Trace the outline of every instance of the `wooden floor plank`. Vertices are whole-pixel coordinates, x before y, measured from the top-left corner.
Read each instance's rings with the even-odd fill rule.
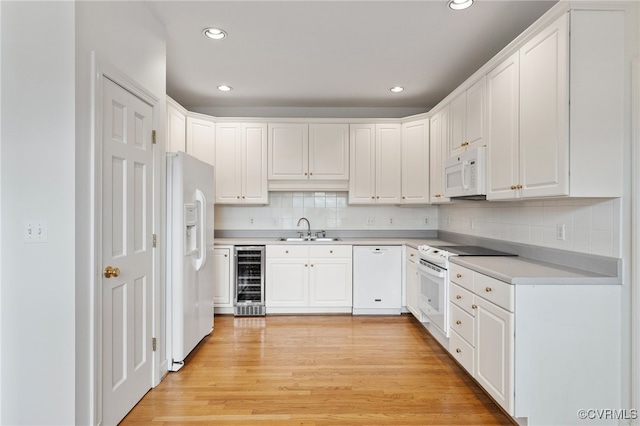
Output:
[[[411,315],[391,316],[312,315],[308,316],[270,316],[258,318],[238,318],[231,316],[216,316],[214,333],[204,339],[189,356],[180,372],[168,374],[159,386],[149,392],[123,420],[122,425],[193,425],[213,424],[248,425],[507,425],[513,423]]]

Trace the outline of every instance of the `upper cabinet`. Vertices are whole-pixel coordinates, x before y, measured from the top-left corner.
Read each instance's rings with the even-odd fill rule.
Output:
[[[186,152],[186,124],[188,112],[180,105],[171,98],[167,97],[167,110],[166,114],[167,134],[167,143],[166,150],[169,152]]]
[[[215,122],[210,118],[203,116],[190,113],[187,117],[186,124],[186,141],[187,153],[211,165],[215,165],[214,157],[215,153]]]
[[[430,202],[434,204],[450,202],[450,199],[444,196],[444,161],[447,157],[449,142],[449,119],[450,117],[449,106],[445,106],[442,110],[435,114],[430,119],[430,161],[429,186]]]
[[[514,54],[487,74],[488,112],[488,199],[530,198],[564,196],[581,197],[620,197],[622,193],[623,86],[622,82],[623,68],[623,13],[614,11],[572,10],[535,35]]]
[[[349,153],[348,124],[272,123],[268,124],[268,168],[269,188],[275,190],[313,189],[342,190],[346,189],[349,176]]]
[[[429,119],[422,119],[402,124],[402,161],[401,165],[402,175],[401,180],[402,184],[401,197],[401,204],[429,204]]]
[[[486,86],[484,77],[477,82],[451,102],[450,107],[450,142],[447,157],[457,155],[469,148],[486,145],[485,134]]]
[[[350,129],[350,168],[349,191],[349,204],[401,204],[401,157],[402,153],[401,140],[402,131],[400,124],[351,124]]]
[[[267,177],[267,125],[260,123],[216,123],[215,166],[216,183],[216,203],[223,204],[268,204]]]

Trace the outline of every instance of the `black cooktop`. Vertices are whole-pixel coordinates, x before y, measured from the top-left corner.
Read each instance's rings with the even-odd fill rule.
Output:
[[[440,249],[455,254],[459,256],[518,256],[515,254],[498,251],[478,246],[471,246],[461,245],[459,246],[443,246],[438,248]]]

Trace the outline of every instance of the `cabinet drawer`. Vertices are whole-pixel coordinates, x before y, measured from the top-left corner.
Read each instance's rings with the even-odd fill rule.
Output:
[[[266,250],[266,254],[267,258],[309,258],[309,247],[306,245],[295,245],[267,245]]]
[[[450,332],[449,347],[449,352],[462,366],[466,370],[473,376],[475,375],[474,366],[474,348],[459,335],[454,331]]]
[[[461,308],[469,314],[475,317],[475,309],[473,308],[474,302],[474,294],[467,290],[454,283],[450,283],[449,296],[449,300],[456,305]]]
[[[472,346],[475,346],[474,333],[474,318],[466,312],[454,304],[450,302],[450,329],[456,332]]]
[[[476,273],[475,275],[474,288],[474,293],[479,296],[505,309],[510,312],[513,312],[514,300],[514,296],[513,285],[503,282],[482,274]]]
[[[406,249],[406,260],[416,263],[419,262],[419,254],[418,250],[415,249],[407,246]]]
[[[472,292],[474,288],[474,272],[468,269],[458,265],[451,263],[449,271],[450,273],[450,280],[463,287]]]
[[[352,258],[352,245],[314,245],[309,247],[310,251],[310,257],[315,258]]]

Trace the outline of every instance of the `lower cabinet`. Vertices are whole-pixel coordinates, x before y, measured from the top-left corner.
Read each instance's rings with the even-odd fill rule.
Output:
[[[418,251],[410,247],[406,246],[405,277],[405,285],[406,307],[418,320],[422,322],[422,314],[419,308],[418,270],[417,267],[417,263],[419,260]]]
[[[266,245],[266,257],[265,304],[267,313],[335,313],[339,312],[350,313],[352,305],[352,245],[317,245]]]
[[[504,410],[520,424],[537,425],[577,425],[585,423],[577,414],[586,407],[610,407],[621,412],[621,336],[612,330],[619,330],[621,322],[621,286],[614,284],[544,283],[520,283],[512,285],[456,264],[451,264],[449,301],[450,321],[449,353]],[[600,424],[618,424],[615,416],[598,418]]]
[[[214,276],[214,314],[228,314],[233,313],[234,291],[233,278],[233,246],[215,246],[213,252]]]

